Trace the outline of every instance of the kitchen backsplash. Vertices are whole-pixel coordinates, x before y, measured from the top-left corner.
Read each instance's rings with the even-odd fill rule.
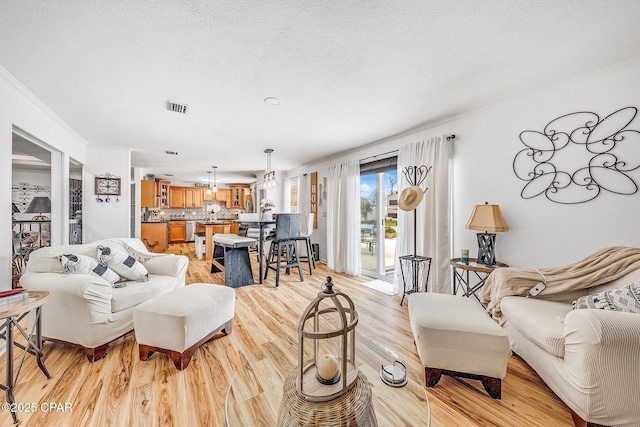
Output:
[[[224,205],[214,202],[204,202],[203,208],[181,208],[149,209],[147,220],[159,220],[182,219],[203,219],[208,218],[213,215],[209,206],[217,204],[222,208],[215,216],[216,219],[236,219],[239,213],[243,213],[245,209],[227,209]]]

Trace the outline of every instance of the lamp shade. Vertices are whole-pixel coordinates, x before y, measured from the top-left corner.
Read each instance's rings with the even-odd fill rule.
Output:
[[[25,213],[51,213],[51,202],[49,197],[44,197],[40,196],[38,197],[34,197],[31,201]]]
[[[490,232],[504,232],[510,230],[501,213],[499,205],[491,205],[486,203],[483,205],[476,205],[466,226],[467,229],[474,230],[480,230]]]

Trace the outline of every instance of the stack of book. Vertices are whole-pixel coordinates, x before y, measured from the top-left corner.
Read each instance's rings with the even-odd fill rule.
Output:
[[[9,290],[0,292],[0,307],[12,303],[19,301],[26,300],[28,299],[28,293],[23,289],[13,289]]]

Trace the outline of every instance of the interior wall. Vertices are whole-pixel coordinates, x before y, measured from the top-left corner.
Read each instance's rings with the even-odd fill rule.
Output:
[[[11,212],[12,188],[12,148],[13,126],[20,128],[44,142],[83,163],[85,159],[85,153],[86,143],[57,116],[4,69],[0,66],[0,212],[7,212],[6,215],[0,215],[0,290],[11,288],[12,260],[12,252],[11,217],[8,213]]]
[[[496,245],[497,259],[512,266],[537,268],[559,266],[574,262],[605,246],[615,245],[640,246],[640,222],[636,219],[640,208],[640,193],[621,195],[604,191],[595,199],[585,203],[569,205],[553,203],[542,195],[526,200],[519,196],[525,183],[516,177],[513,170],[513,158],[524,147],[518,137],[523,130],[542,130],[547,123],[559,116],[578,111],[593,111],[602,118],[624,107],[632,106],[640,109],[640,57],[611,66],[481,108],[451,120],[403,136],[397,137],[339,156],[290,171],[289,177],[317,171],[319,183],[325,177],[329,166],[348,159],[356,160],[398,149],[404,144],[437,136],[456,134],[453,153],[453,188],[452,192],[453,214],[453,256],[459,256],[461,248],[469,248],[473,258],[477,251],[476,232],[465,228],[474,205],[487,202],[499,204],[510,230],[497,236]],[[320,243],[323,255],[326,248],[326,201],[319,209],[318,227],[311,240]],[[640,146],[626,151],[636,163],[640,162]],[[640,131],[640,118],[636,117],[629,127]],[[640,185],[640,168],[631,174]]]
[[[86,164],[83,170],[83,242],[90,242],[107,238],[124,237],[130,237],[130,221],[131,211],[130,207],[131,191],[131,161],[130,150],[101,147],[88,147]],[[119,197],[111,196],[109,202],[99,202],[95,194],[95,177],[107,174],[121,178],[121,193]]]

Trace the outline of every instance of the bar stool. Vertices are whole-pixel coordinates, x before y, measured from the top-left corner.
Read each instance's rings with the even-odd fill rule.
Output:
[[[206,251],[205,237],[205,233],[196,233],[195,236],[195,252],[197,259],[202,260]]]
[[[309,274],[312,275],[312,268],[315,269],[315,261],[310,238],[313,232],[313,228],[315,213],[310,213],[306,215],[306,230],[302,232],[296,240],[304,240],[306,247],[306,255],[299,257],[301,261],[307,261],[309,268]]]
[[[275,234],[270,246],[264,278],[266,280],[269,269],[275,270],[276,274],[276,288],[279,284],[280,269],[285,268],[288,273],[292,267],[298,268],[300,281],[304,281],[303,275],[296,249],[297,241],[300,236],[300,214],[278,214],[276,218],[276,223]],[[284,257],[285,263],[282,263]]]

